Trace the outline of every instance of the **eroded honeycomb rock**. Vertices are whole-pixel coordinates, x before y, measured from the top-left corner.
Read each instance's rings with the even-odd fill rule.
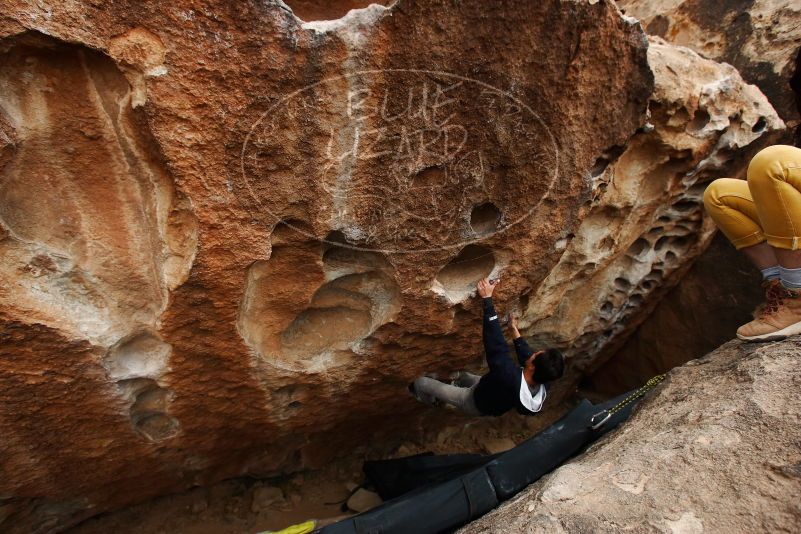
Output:
[[[722,176],[743,177],[751,154],[762,144],[756,141],[767,132],[782,132],[784,124],[758,89],[745,83],[733,67],[704,59],[688,48],[671,46],[654,36],[647,55],[655,77],[655,90],[649,105],[650,122],[623,147],[609,150],[618,156],[602,155],[594,173],[592,203],[580,227],[564,246],[564,254],[551,273],[526,302],[523,327],[542,343],[567,346],[573,356],[573,373],[599,365],[650,311],[665,289],[671,286],[709,242],[715,230],[713,222],[703,216],[702,194],[708,182]]]

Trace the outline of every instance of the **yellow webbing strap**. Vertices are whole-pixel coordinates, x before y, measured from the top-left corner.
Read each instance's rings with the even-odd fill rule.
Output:
[[[599,428],[617,412],[623,409],[631,403],[644,395],[649,391],[655,387],[665,379],[665,375],[661,374],[655,376],[649,380],[640,388],[624,399],[616,405],[608,410],[605,410],[593,416],[590,420],[590,427],[594,430]]]
[[[664,380],[666,375],[661,374],[653,377],[643,386],[633,393],[628,397],[609,410],[609,414],[613,415],[617,412],[622,409],[635,400],[642,396]]]
[[[310,520],[303,523],[298,524],[290,526],[278,531],[264,531],[257,534],[307,534],[313,532],[316,526],[316,520]]]

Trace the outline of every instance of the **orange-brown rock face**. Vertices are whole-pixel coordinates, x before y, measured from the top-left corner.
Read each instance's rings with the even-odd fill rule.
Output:
[[[323,462],[379,427],[409,422],[414,408],[404,384],[423,372],[447,372],[481,360],[477,308],[470,295],[477,278],[501,275],[497,299],[503,308],[525,309],[527,326],[548,319],[547,335],[567,349],[576,338],[577,319],[561,308],[563,333],[552,306],[554,277],[589,282],[584,264],[573,253],[554,271],[572,238],[593,239],[578,228],[590,212],[617,216],[599,200],[605,168],[642,124],[654,88],[643,31],[607,1],[499,3],[489,11],[486,2],[399,2],[356,10],[337,20],[302,22],[280,2],[43,3],[6,0],[0,20],[0,303],[0,530],[51,531],[105,510],[170,491],[242,474],[266,475]],[[691,167],[706,157],[741,148],[781,122],[738,82],[703,105],[743,106],[743,120],[731,129],[717,118],[677,155]],[[656,188],[620,243],[654,227],[660,214]],[[299,12],[341,15],[355,4],[298,3]],[[639,159],[672,150],[655,135],[637,142]],[[544,291],[546,306],[521,305],[535,291]],[[693,183],[673,183],[670,204]],[[659,179],[670,180],[689,169],[681,165]],[[691,259],[697,248],[673,260],[678,265]]]

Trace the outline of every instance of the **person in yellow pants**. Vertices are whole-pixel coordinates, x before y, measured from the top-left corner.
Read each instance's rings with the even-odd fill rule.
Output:
[[[776,145],[761,150],[750,162],[747,173],[747,181],[727,178],[717,179],[708,186],[704,195],[705,208],[716,224],[737,249],[744,253],[762,272],[766,301],[753,320],[737,329],[737,337],[750,341],[770,341],[801,333],[801,148],[783,145]]]

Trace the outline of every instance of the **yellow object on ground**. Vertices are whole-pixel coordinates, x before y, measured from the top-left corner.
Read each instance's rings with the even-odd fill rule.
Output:
[[[310,520],[303,523],[298,524],[290,526],[278,531],[264,531],[257,534],[306,534],[310,533],[315,529],[317,522],[314,520]]]

